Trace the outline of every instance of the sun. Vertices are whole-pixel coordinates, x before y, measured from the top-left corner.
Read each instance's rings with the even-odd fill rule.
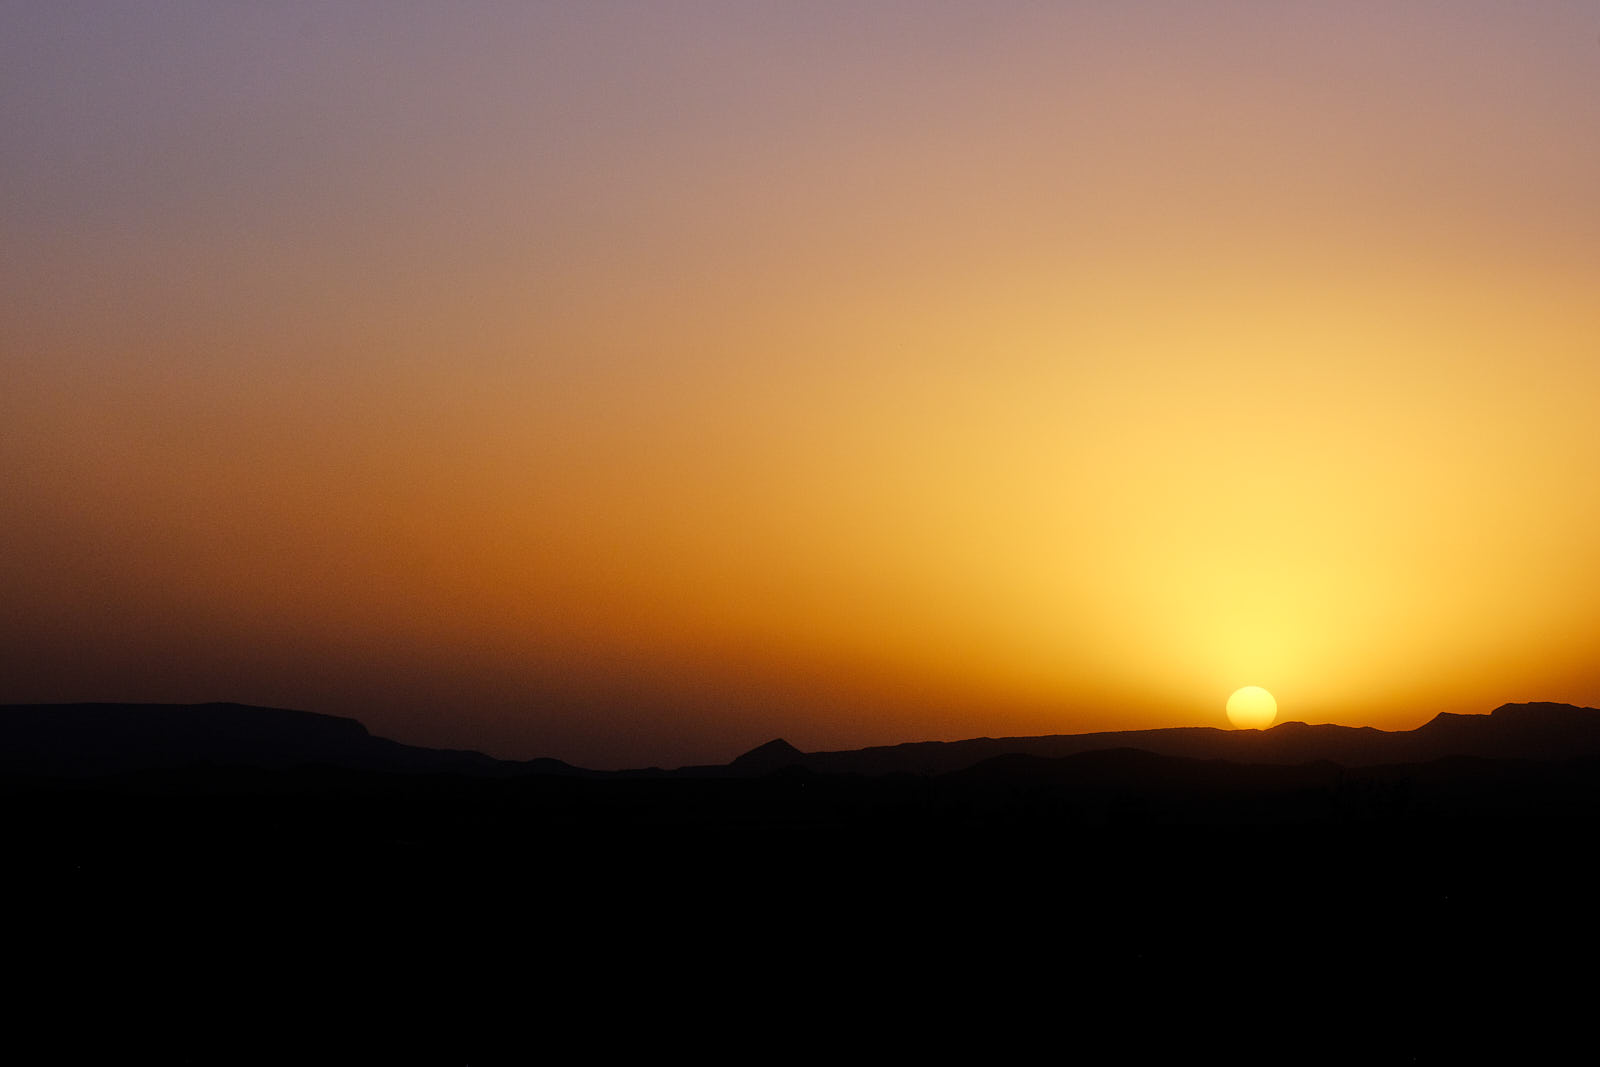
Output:
[[[1266,689],[1256,686],[1246,686],[1235,691],[1227,701],[1226,714],[1231,724],[1236,728],[1246,728],[1261,729],[1270,726],[1276,718],[1277,706],[1275,699]]]

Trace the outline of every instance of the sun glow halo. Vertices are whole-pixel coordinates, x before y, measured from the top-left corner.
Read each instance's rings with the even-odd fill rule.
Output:
[[[1263,729],[1270,726],[1276,718],[1277,710],[1276,701],[1268,691],[1258,686],[1248,686],[1236,690],[1227,701],[1226,713],[1231,724],[1236,728]]]

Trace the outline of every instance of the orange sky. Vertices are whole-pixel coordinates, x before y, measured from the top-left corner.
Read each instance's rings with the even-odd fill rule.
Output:
[[[931,738],[1214,723],[1234,687],[1269,687],[1284,718],[1408,728],[1433,715],[1537,698],[1600,705],[1600,42],[1600,10],[1589,4],[1355,3],[1322,13],[1269,4],[412,5],[286,4],[245,11],[62,4],[10,6],[0,17],[0,225],[0,587],[5,593],[0,701],[233,699],[353,715],[397,739],[605,766],[723,760],[776,735],[809,749]]]

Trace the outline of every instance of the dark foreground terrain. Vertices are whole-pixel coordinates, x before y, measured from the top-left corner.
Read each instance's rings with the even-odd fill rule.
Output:
[[[601,774],[550,761],[511,765],[472,753],[434,753],[372,738],[350,720],[218,704],[185,709],[96,706],[0,709],[10,972],[25,979],[8,1017],[57,1060],[74,1061],[109,1042],[192,1063],[274,1058],[472,1062],[640,1050],[722,1060],[969,1052],[987,1059],[1059,1058],[1140,1059],[1158,1048],[1221,1049],[1292,1040],[1301,1060],[1344,1048],[1371,1060],[1428,1059],[1517,1030],[1521,1048],[1548,1039],[1557,1020],[1587,1018],[1596,937],[1594,848],[1600,824],[1600,711],[1521,704],[1443,724],[1457,751],[1427,749],[1413,735],[1360,731],[1370,763],[1318,759],[1240,761],[1171,753],[1191,732],[1104,747],[1063,739],[964,742],[975,759],[882,754],[804,754],[774,742],[725,767]],[[1297,726],[1200,740],[1270,754],[1325,728]]]

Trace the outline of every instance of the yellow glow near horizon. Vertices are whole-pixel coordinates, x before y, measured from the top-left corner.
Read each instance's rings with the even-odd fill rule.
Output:
[[[1256,686],[1248,686],[1236,690],[1229,698],[1226,709],[1227,718],[1235,728],[1264,729],[1272,724],[1277,714],[1277,705],[1275,699],[1266,689]]]

